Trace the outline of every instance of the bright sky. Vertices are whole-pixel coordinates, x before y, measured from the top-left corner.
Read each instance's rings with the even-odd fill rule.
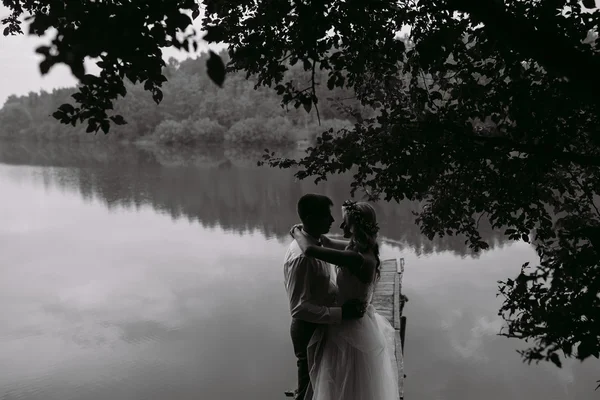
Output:
[[[52,68],[48,74],[43,77],[39,71],[39,63],[43,57],[35,53],[35,49],[42,44],[49,44],[52,35],[42,38],[27,35],[9,36],[3,36],[0,29],[0,108],[11,94],[25,95],[32,91],[36,92],[42,89],[49,91],[55,88],[74,86],[77,81],[72,75],[69,68],[64,65],[58,65]],[[183,59],[194,55],[179,51],[175,49],[164,49],[164,59],[172,57]],[[8,15],[8,9],[0,4],[0,20]],[[93,72],[96,67],[93,62],[88,62],[86,72]],[[201,43],[198,52],[206,51],[208,46]],[[200,17],[194,23],[196,29],[200,30]]]

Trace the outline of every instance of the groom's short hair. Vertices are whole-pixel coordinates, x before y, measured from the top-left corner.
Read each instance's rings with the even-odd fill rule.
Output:
[[[316,215],[328,212],[330,207],[333,206],[333,201],[328,197],[324,195],[310,193],[302,196],[299,200],[297,204],[297,211],[299,218],[303,221],[310,215]]]

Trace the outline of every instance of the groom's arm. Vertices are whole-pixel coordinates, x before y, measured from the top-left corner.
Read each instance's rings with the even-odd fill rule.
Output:
[[[314,294],[311,290],[311,286],[316,282],[314,260],[301,256],[290,262],[289,268],[289,280],[287,290],[289,298],[291,314],[293,318],[313,323],[324,324],[336,324],[341,322],[342,318],[342,307],[328,307],[314,303]]]

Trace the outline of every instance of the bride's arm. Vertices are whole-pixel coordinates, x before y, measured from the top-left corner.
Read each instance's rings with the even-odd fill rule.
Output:
[[[343,268],[346,268],[363,282],[369,282],[369,277],[364,267],[363,269],[364,262],[364,258],[361,253],[349,250],[338,250],[321,246],[317,246],[311,244],[306,247],[304,254],[308,257],[313,257],[332,264],[337,265]]]
[[[335,239],[329,237],[325,235],[321,235],[321,241],[323,245],[323,246],[334,249],[339,250],[345,250],[349,243],[349,240],[345,240]]]

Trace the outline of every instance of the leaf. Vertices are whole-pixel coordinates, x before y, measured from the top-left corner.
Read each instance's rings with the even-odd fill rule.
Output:
[[[550,357],[550,361],[555,364],[558,368],[560,368],[562,367],[562,363],[561,362],[558,354],[556,353],[552,353]]]
[[[207,33],[203,36],[203,40],[204,40],[210,43],[217,43],[222,42],[221,32],[219,28],[216,26],[209,26],[207,29]]]
[[[565,342],[562,347],[564,353],[566,357],[570,357],[572,354],[572,343],[568,342]]]
[[[327,83],[327,87],[329,90],[333,90],[335,86],[336,78],[336,77],[337,76],[333,75],[328,79]]]
[[[308,100],[303,102],[303,106],[307,113],[310,113],[312,106],[312,102],[309,98]]]
[[[200,14],[199,8],[197,6],[192,12],[192,19],[195,20]]]
[[[35,49],[35,51],[36,53],[41,54],[47,57],[51,56],[50,55],[50,47],[48,46],[41,46]]]
[[[178,13],[172,20],[174,21],[177,27],[184,31],[187,27],[193,23],[192,19],[186,14],[182,13]],[[169,19],[166,20],[169,21]]]
[[[110,124],[108,120],[106,119],[105,119],[101,121],[100,124],[102,130],[105,134],[109,134],[108,133],[110,129]]]
[[[97,126],[96,123],[92,122],[93,121],[88,121],[88,127],[86,128],[86,132],[89,133],[90,133],[97,130]]]
[[[583,6],[589,9],[597,8],[595,0],[582,0],[582,4],[585,5]]]
[[[91,74],[86,74],[80,79],[82,84],[93,84],[99,81],[101,79],[96,76]]]
[[[126,89],[125,85],[121,84],[116,88],[116,93],[122,96],[123,97],[125,97],[127,93],[127,89]]]
[[[430,94],[430,98],[433,100],[442,100],[443,98],[442,94],[438,91],[432,91]]]
[[[72,74],[77,78],[81,80],[85,75],[85,67],[83,61],[83,59],[78,59],[80,60],[75,60],[69,64]]]
[[[161,90],[157,89],[153,94],[153,100],[158,104],[162,101],[163,97],[163,93]]]
[[[221,88],[223,84],[225,79],[226,70],[225,72],[225,65],[222,60],[220,56],[215,53],[211,50],[209,53],[209,58],[206,63],[207,67],[207,73],[210,79]]]
[[[277,94],[280,95],[282,95],[285,91],[285,87],[283,85],[279,84],[277,85],[276,85],[274,89],[275,89]]]
[[[579,345],[577,349],[577,359],[582,361],[589,357],[598,353],[598,344],[592,340],[586,338],[586,339],[582,340]]]
[[[43,75],[47,74],[52,66],[53,66],[53,62],[47,58],[40,62],[39,69],[40,67],[40,73]]]
[[[124,116],[118,115],[114,115],[116,116],[111,116],[110,119],[117,125],[123,125],[127,124],[127,123],[123,117]]]
[[[75,112],[74,108],[71,104],[65,103],[57,108],[67,114],[70,114]]]

